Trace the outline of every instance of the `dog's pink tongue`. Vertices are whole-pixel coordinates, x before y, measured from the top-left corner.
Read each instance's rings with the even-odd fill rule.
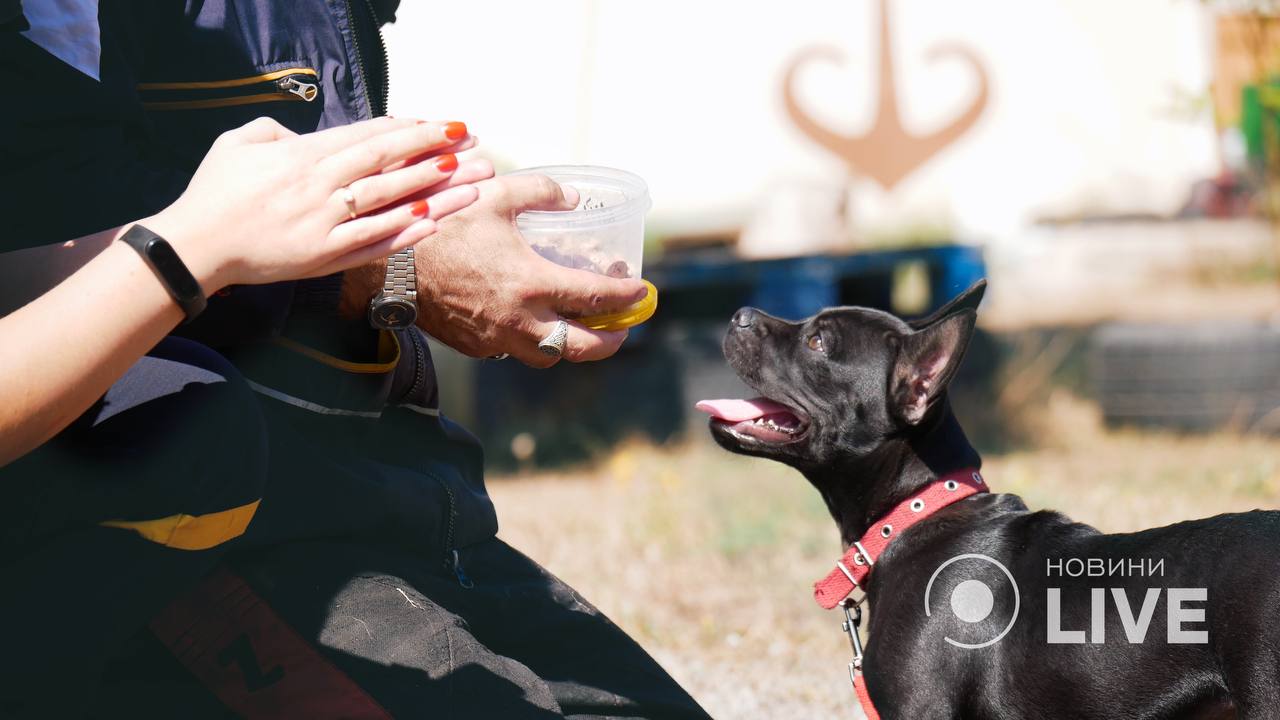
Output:
[[[699,410],[723,421],[734,423],[749,421],[775,413],[790,412],[790,408],[766,398],[756,398],[754,399],[727,399],[705,400],[700,401],[694,406]]]

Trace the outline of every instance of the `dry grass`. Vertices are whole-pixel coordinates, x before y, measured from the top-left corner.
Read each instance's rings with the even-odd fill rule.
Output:
[[[642,643],[717,718],[776,718],[849,717],[855,705],[844,670],[850,653],[835,614],[820,610],[809,598],[810,585],[840,552],[834,527],[816,494],[798,474],[777,464],[729,455],[702,440],[678,448],[628,445],[597,466],[569,472],[498,478],[490,486],[500,510],[501,535],[576,587]],[[995,490],[1020,493],[1031,507],[1053,507],[1108,531],[1132,530],[1215,513],[1276,506],[1280,499],[1280,440],[1226,435],[1189,437],[1132,431],[1104,432],[1093,407],[1061,394],[1053,397],[1036,421],[1044,430],[1042,447],[986,458],[985,471]]]

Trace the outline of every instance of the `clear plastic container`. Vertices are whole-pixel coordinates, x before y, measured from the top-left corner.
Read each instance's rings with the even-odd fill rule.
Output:
[[[651,203],[646,182],[632,173],[606,167],[565,165],[530,168],[517,171],[512,175],[544,174],[561,184],[574,187],[579,193],[578,206],[572,211],[529,211],[517,216],[517,225],[521,233],[539,255],[560,265],[620,278],[640,278],[643,266],[644,220]],[[656,308],[657,290],[650,285],[649,296],[624,312],[596,318],[581,318],[581,322],[596,329],[621,329],[647,320]]]
[[[520,231],[536,252],[557,264],[616,277],[640,277],[642,269],[645,215],[652,205],[645,182],[634,174],[610,168],[589,166],[549,166],[521,170],[511,174],[543,174],[562,184],[574,187],[580,195],[577,207],[571,211],[528,211],[516,218]]]

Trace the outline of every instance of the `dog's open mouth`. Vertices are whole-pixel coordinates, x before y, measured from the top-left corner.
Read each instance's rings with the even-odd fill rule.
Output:
[[[773,444],[778,444],[796,441],[808,431],[809,423],[798,411],[781,403],[763,397],[748,400],[734,399],[703,400],[696,403],[696,408],[711,415],[713,425],[718,425],[737,437]]]

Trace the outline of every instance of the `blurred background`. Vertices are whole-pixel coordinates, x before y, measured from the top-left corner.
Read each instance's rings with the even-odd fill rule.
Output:
[[[582,0],[473,0],[467,3],[405,3],[388,31],[392,114],[465,120],[500,170],[569,163],[621,167],[647,179],[654,204],[647,221],[645,274],[661,291],[659,312],[608,362],[533,372],[513,362],[475,362],[439,348],[445,409],[484,439],[504,536],[572,583],[648,647],[717,717],[803,718],[856,711],[844,669],[849,650],[835,617],[812,604],[808,587],[840,552],[837,534],[814,490],[787,468],[727,455],[711,446],[693,401],[745,393],[719,357],[719,341],[732,310],[747,303],[795,319],[837,303],[871,305],[909,316],[926,313],[982,276],[991,281],[976,340],[953,390],[958,416],[982,452],[992,485],[1112,532],[1224,512],[1276,506],[1280,495],[1280,23],[1277,3],[1180,0],[969,0],[800,0],[786,5]]]

